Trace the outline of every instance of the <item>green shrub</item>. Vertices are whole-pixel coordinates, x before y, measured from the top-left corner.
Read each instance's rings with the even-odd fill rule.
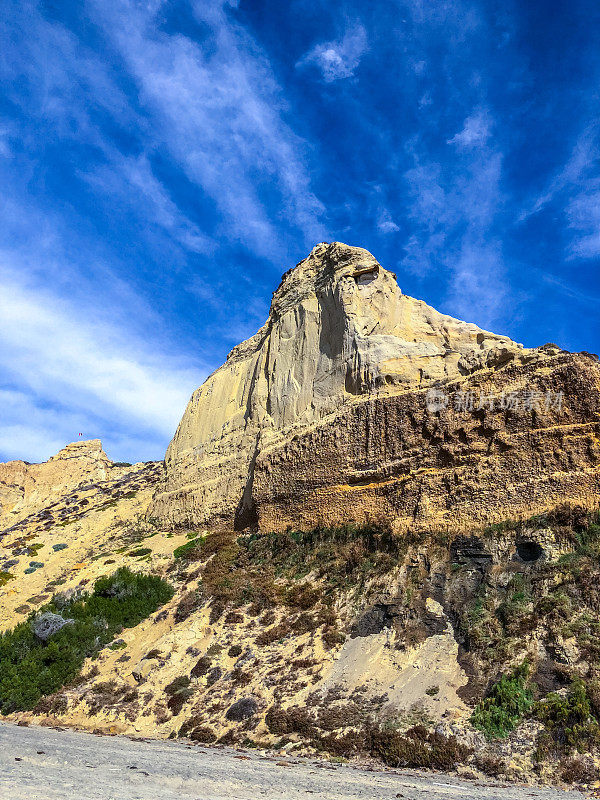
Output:
[[[0,587],[2,587],[11,580],[12,580],[16,577],[13,574],[8,571],[0,571]]]
[[[178,559],[186,557],[192,554],[192,551],[202,543],[203,537],[199,535],[199,537],[192,539],[175,549],[173,553],[174,558]]]
[[[173,588],[159,577],[136,574],[122,567],[114,575],[97,579],[91,594],[84,594],[67,601],[56,596],[43,609],[72,620],[72,624],[66,625],[44,643],[34,635],[32,623],[34,615],[11,630],[0,634],[0,712],[4,714],[33,708],[42,696],[54,693],[77,675],[86,657],[93,655],[120,633],[123,628],[134,627],[173,596]]]
[[[488,695],[479,703],[471,717],[472,724],[483,732],[488,739],[501,738],[506,736],[517,726],[523,715],[529,711],[533,704],[533,693],[527,686],[527,679],[529,671],[529,664],[525,661],[521,666],[514,670],[510,675],[504,676],[492,687]]]
[[[592,704],[585,685],[581,678],[575,678],[565,696],[553,692],[535,705],[534,714],[544,725],[546,729],[538,741],[538,757],[552,749],[563,751],[576,750],[581,753],[587,752],[591,746],[598,746],[600,742],[600,726],[593,714]]]
[[[151,553],[153,553],[152,552],[151,548],[138,548],[138,549],[131,551],[127,554],[130,557],[139,557],[147,555]]]

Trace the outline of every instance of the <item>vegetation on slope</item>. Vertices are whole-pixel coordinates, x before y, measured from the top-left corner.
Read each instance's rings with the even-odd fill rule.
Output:
[[[245,605],[265,622],[255,642],[260,646],[302,633],[310,610],[315,627],[330,614],[330,626],[342,641],[343,633],[335,615],[345,606],[371,608],[373,604],[393,602],[392,613],[396,648],[404,649],[439,631],[427,616],[425,598],[438,597],[463,649],[462,659],[469,676],[468,698],[474,706],[471,722],[484,733],[492,750],[496,739],[505,739],[527,718],[544,724],[535,752],[539,762],[569,763],[570,778],[584,772],[576,751],[600,746],[600,717],[593,700],[600,689],[600,627],[595,610],[600,606],[600,517],[581,508],[563,505],[544,515],[494,525],[477,535],[419,534],[397,536],[376,527],[348,526],[273,534],[236,536],[232,533],[219,533],[193,539],[178,554],[176,570],[189,570],[201,580],[192,605],[210,603],[215,618],[229,610],[226,620],[238,618],[232,609]],[[372,753],[391,765],[440,765],[459,745],[425,730],[389,731],[374,714],[352,724],[341,734],[323,730],[318,698],[316,710],[273,705],[267,715],[267,726],[275,735],[296,736],[315,747],[338,755]],[[279,605],[290,607],[289,619],[266,628],[269,611]],[[560,650],[559,641],[574,642],[573,661]],[[502,757],[490,757],[486,768],[502,771]],[[421,625],[420,638],[411,639],[406,632]],[[588,671],[583,681],[577,677],[582,664]]]
[[[529,672],[529,664],[525,662],[510,674],[504,676],[494,685],[489,693],[478,705],[471,718],[473,725],[483,731],[487,738],[504,738],[518,725],[522,718],[531,708],[533,704],[533,691],[526,685]]]
[[[173,588],[159,577],[134,573],[122,567],[114,575],[97,579],[91,594],[82,593],[69,597],[55,595],[50,603],[11,630],[0,634],[0,712],[5,715],[14,711],[32,709],[41,697],[55,692],[77,675],[86,657],[93,656],[125,628],[134,627],[173,596]],[[44,632],[40,637],[40,624],[46,621],[57,629],[48,636]]]
[[[392,766],[447,767],[465,759],[491,774],[505,775],[513,740],[534,755],[542,775],[551,770],[573,781],[594,774],[588,753],[600,751],[600,531],[600,516],[577,507],[565,506],[518,523],[511,521],[469,534],[414,533],[397,536],[378,526],[345,526],[273,534],[189,533],[187,542],[175,550],[169,570],[181,590],[173,620],[178,625],[201,607],[210,606],[210,620],[223,635],[204,652],[193,653],[196,665],[166,683],[155,698],[158,725],[182,714],[173,731],[200,741],[249,742],[263,716],[272,737],[280,737],[280,746],[296,741],[339,757],[370,754]],[[487,743],[471,754],[460,742],[435,730],[430,704],[440,689],[423,682],[423,710],[396,718],[383,698],[363,698],[358,686],[351,695],[334,697],[318,688],[322,651],[343,642],[346,636],[368,636],[388,628],[388,647],[404,651],[447,629],[448,620],[459,643],[459,659],[470,681],[458,692],[473,708],[471,722],[486,735]],[[15,658],[11,663],[14,684],[5,686],[5,652],[0,639],[0,709],[30,708],[41,694],[48,694],[71,680],[90,650],[82,645],[78,663],[47,686],[30,680],[19,686]],[[35,641],[35,672],[42,675],[59,669],[53,661],[53,643],[70,642],[80,618],[71,609],[77,604],[56,598],[47,609],[73,620],[45,644]],[[228,711],[233,699],[263,698],[254,670],[266,676],[273,696],[237,726]],[[97,638],[91,652],[115,639],[120,623]],[[294,705],[301,689],[316,685],[300,706]],[[281,644],[293,654],[288,667],[281,663]],[[542,733],[532,723],[516,730],[525,719],[543,724]],[[105,682],[105,700],[118,707]],[[31,617],[26,634],[31,642]]]
[[[343,526],[336,528],[318,528],[308,532],[290,532],[275,534],[238,536],[231,531],[215,532],[205,537],[194,538],[176,550],[173,569],[178,571],[180,578],[200,577],[200,588],[184,594],[175,613],[179,623],[207,601],[211,606],[211,622],[215,622],[224,612],[246,605],[251,616],[283,606],[298,615],[260,633],[257,642],[259,646],[268,645],[291,634],[298,635],[321,628],[323,642],[327,648],[344,641],[344,636],[337,627],[332,605],[341,591],[352,591],[357,598],[367,581],[394,568],[408,544],[386,530],[370,526]],[[181,570],[192,570],[183,576]]]

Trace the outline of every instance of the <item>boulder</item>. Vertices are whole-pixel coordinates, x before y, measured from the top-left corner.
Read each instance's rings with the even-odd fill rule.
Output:
[[[230,707],[226,713],[226,719],[232,721],[241,722],[257,713],[258,709],[258,703],[253,697],[247,697],[239,700]]]
[[[45,612],[35,617],[31,624],[34,634],[41,641],[45,642],[59,631],[65,626],[74,623],[74,619],[64,619],[61,615],[50,612]]]

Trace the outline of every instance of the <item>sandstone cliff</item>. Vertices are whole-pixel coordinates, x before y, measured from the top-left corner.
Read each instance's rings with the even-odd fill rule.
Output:
[[[306,259],[285,274],[273,298],[268,321],[253,337],[238,346],[192,397],[166,455],[166,479],[155,499],[153,514],[171,524],[182,525],[224,520],[240,529],[257,524],[264,530],[378,519],[404,528],[407,524],[462,525],[535,512],[566,495],[586,502],[598,488],[598,429],[600,370],[594,357],[566,355],[553,345],[530,351],[509,339],[441,314],[421,301],[403,295],[393,274],[382,267],[367,250],[335,243],[317,245]],[[447,405],[431,409],[428,392],[434,386],[443,388]],[[461,406],[457,397],[472,394],[475,402]],[[499,400],[517,394],[517,404]]]
[[[30,513],[49,504],[52,498],[58,498],[68,490],[84,482],[96,484],[106,481],[111,476],[116,476],[120,468],[109,460],[102,448],[100,440],[85,440],[71,443],[66,446],[46,462],[31,464],[21,461],[13,461],[0,464],[0,529],[7,526],[10,521],[15,522]]]

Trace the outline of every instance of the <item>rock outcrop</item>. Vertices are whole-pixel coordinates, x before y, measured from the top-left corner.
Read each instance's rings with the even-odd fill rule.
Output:
[[[286,273],[274,295],[267,323],[250,339],[238,346],[192,397],[166,455],[167,477],[155,499],[153,514],[169,524],[188,525],[224,520],[241,529],[258,523],[265,530],[374,518],[398,524],[466,523],[480,519],[483,512],[492,518],[533,511],[564,494],[582,499],[597,489],[599,385],[600,371],[594,357],[566,354],[553,345],[530,351],[509,339],[441,314],[423,302],[402,294],[394,274],[384,269],[367,250],[335,243],[317,245],[308,257]],[[472,403],[457,404],[457,397],[472,392],[477,394]],[[505,399],[519,392],[518,407]],[[432,396],[432,386],[444,392]]]
[[[113,464],[103,450],[99,439],[78,441],[68,444],[46,462],[32,464],[22,461],[12,461],[0,464],[0,529],[13,522],[27,515],[37,508],[47,505],[52,497],[58,497],[82,482],[97,483],[106,481],[109,474],[118,472],[119,467]]]

